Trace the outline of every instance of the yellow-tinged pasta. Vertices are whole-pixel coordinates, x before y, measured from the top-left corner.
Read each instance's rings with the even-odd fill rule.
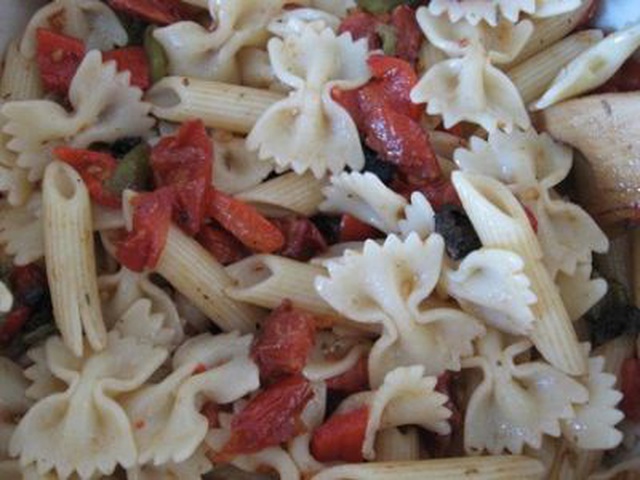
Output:
[[[230,298],[224,293],[224,289],[232,285],[232,280],[221,265],[202,247],[194,240],[182,232],[179,228],[171,226],[164,249],[155,270],[168,280],[177,290],[190,300],[216,324],[225,331],[237,330],[244,333],[253,331],[257,322],[262,316],[260,310]]]
[[[147,100],[154,105],[152,113],[162,119],[178,122],[193,118],[201,118],[206,126],[228,130],[233,132],[245,134],[250,132],[256,122],[267,108],[283,98],[283,94],[274,93],[270,91],[192,78],[172,76],[165,78],[156,84],[148,93]]]
[[[317,212],[319,205],[323,202],[324,198],[322,191],[324,181],[316,179],[309,171],[304,176],[291,172],[258,185],[237,195],[237,198],[253,204],[257,207],[274,207],[298,213],[302,215],[309,216]]]
[[[92,349],[96,351],[102,350],[106,346],[107,338],[106,331],[101,311],[97,280],[92,228],[91,207],[88,191],[82,179],[70,165],[55,161],[46,168],[43,183],[43,213],[46,267],[56,323],[68,348],[77,356],[83,355],[83,330]]]
[[[20,53],[18,47],[18,42],[13,42],[7,47],[4,63],[4,67],[0,81],[0,99],[10,101],[35,99],[42,97],[42,88],[38,69],[35,60],[27,58]]]
[[[438,480],[463,479],[486,480],[513,479],[523,480],[543,478],[544,469],[542,464],[536,460],[525,456],[508,455],[504,456],[468,457],[440,459],[411,462],[380,462],[344,465],[329,468],[314,476],[312,480],[413,480]]]
[[[509,249],[519,254],[525,262],[524,272],[531,282],[531,289],[539,300],[532,307],[536,320],[530,337],[543,356],[553,365],[563,371],[572,375],[579,375],[586,372],[586,360],[580,347],[577,336],[565,307],[554,283],[541,260],[542,253],[538,242],[524,210],[514,195],[505,185],[489,177],[459,172],[453,172],[452,179],[460,199],[484,246],[488,247]]]
[[[584,19],[586,14],[593,6],[594,0],[584,0],[581,6],[577,9],[564,14],[542,19],[534,19],[534,31],[521,51],[511,65],[516,65],[548,47],[563,38],[575,29]]]
[[[336,316],[336,312],[317,294],[314,285],[315,278],[325,274],[325,270],[320,267],[274,255],[255,255],[229,266],[226,270],[236,283],[232,286],[227,287],[225,291],[231,298],[274,310],[285,299],[291,300],[294,305],[319,315]]]
[[[506,72],[518,89],[525,104],[528,104],[541,96],[563,67],[577,56],[602,39],[604,34],[599,30],[586,30],[574,34],[556,43]]]

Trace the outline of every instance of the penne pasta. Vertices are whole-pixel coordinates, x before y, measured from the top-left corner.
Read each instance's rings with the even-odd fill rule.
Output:
[[[42,88],[37,65],[34,59],[25,58],[18,50],[18,42],[12,42],[7,49],[4,61],[4,67],[0,81],[0,99],[10,101],[26,100],[35,99],[42,97]]]
[[[312,215],[318,211],[320,204],[325,200],[322,191],[324,181],[315,178],[311,173],[301,175],[291,172],[262,183],[257,186],[238,194],[237,198],[250,203],[259,208],[271,208],[275,207],[307,216]]]
[[[217,325],[224,331],[230,331],[251,332],[255,330],[255,325],[262,315],[260,310],[229,298],[223,291],[232,284],[232,280],[221,265],[202,247],[176,227],[172,226],[169,231],[165,247],[156,267],[156,271],[164,277],[182,294],[190,300]]]
[[[83,341],[83,330],[92,349],[97,351],[106,347],[107,337],[102,315],[98,290],[92,229],[91,208],[89,196],[86,186],[75,170],[69,165],[59,162],[53,162],[46,168],[43,183],[43,216],[46,266],[55,319],[65,343],[76,356],[81,356],[84,350]]]
[[[336,312],[316,293],[314,282],[316,277],[324,274],[324,268],[273,255],[255,255],[227,267],[227,272],[236,283],[224,289],[227,295],[233,299],[270,309],[276,308],[283,300],[288,299],[300,308],[319,315],[335,316]]]
[[[534,30],[532,34],[522,50],[510,65],[511,66],[517,65],[552,45],[573,31],[585,18],[590,10],[593,6],[595,0],[585,0],[579,8],[568,13],[541,19],[534,19]]]
[[[419,432],[415,427],[407,427],[404,432],[397,428],[393,428],[385,429],[377,433],[375,442],[376,460],[381,461],[417,461],[423,457]]]
[[[152,114],[162,119],[179,122],[194,118],[201,118],[206,126],[244,134],[249,133],[258,119],[270,105],[282,99],[283,95],[269,91],[222,83],[191,78],[174,76],[165,78],[154,85],[152,89],[148,92],[146,100],[153,104]]]
[[[382,462],[342,465],[329,468],[314,476],[312,480],[413,480],[449,480],[453,478],[471,478],[478,480],[519,479],[517,480],[541,479],[544,472],[544,467],[539,461],[525,456],[513,455],[503,456],[468,457],[431,460],[411,462]]]
[[[542,95],[563,67],[583,52],[603,38],[603,33],[599,30],[586,30],[574,34],[554,44],[511,69],[507,73],[519,91],[525,104],[531,103]]]
[[[523,208],[510,190],[500,182],[488,177],[459,172],[454,172],[452,180],[460,199],[484,246],[491,248],[503,248],[511,250],[520,255],[525,263],[524,272],[531,283],[531,289],[537,297],[537,302],[532,307],[536,319],[531,339],[547,361],[561,370],[572,375],[580,375],[586,371],[586,361],[570,318],[554,283],[541,260],[542,254],[538,241]]]

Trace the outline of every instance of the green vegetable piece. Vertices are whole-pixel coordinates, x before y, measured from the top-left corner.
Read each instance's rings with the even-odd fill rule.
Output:
[[[419,2],[415,0],[356,0],[359,7],[371,13],[378,14],[384,13],[388,12],[392,10],[396,7],[404,4],[408,5],[413,6]]]
[[[382,47],[385,55],[394,56],[396,53],[397,40],[397,36],[395,28],[389,25],[380,24],[376,29],[377,34],[379,35],[382,40]]]
[[[153,35],[155,28],[150,26],[145,32],[144,39],[144,47],[148,60],[151,79],[153,83],[158,81],[168,75],[168,60],[165,52],[161,44],[157,41]]]
[[[115,194],[121,194],[125,189],[140,190],[144,190],[149,185],[151,177],[151,170],[149,161],[150,151],[150,147],[145,143],[141,143],[124,156],[118,165],[112,177],[105,182],[105,188]]]

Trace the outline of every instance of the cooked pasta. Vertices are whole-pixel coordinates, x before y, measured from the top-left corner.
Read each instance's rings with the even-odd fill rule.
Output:
[[[639,237],[636,113],[639,26],[611,33],[591,18],[596,0],[433,0],[422,2],[367,0],[105,0],[7,1],[8,11],[24,8],[23,29],[0,18],[0,249],[0,478],[31,480],[366,479],[606,479],[638,472],[640,444]]]

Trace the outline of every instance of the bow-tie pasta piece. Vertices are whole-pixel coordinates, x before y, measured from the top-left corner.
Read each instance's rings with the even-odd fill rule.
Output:
[[[507,131],[513,130],[514,126],[524,129],[529,128],[530,120],[518,90],[506,74],[494,67],[480,47],[470,49],[464,57],[445,60],[428,70],[411,92],[412,103],[427,103],[427,113],[431,115],[442,115],[445,128],[450,128],[460,122],[465,121],[478,124],[490,132],[499,129]]]
[[[420,192],[414,192],[411,197],[411,203],[407,203],[406,199],[387,187],[377,176],[370,172],[344,172],[331,177],[329,185],[323,189],[325,200],[320,206],[320,210],[331,213],[346,213],[386,233],[401,233],[405,238],[412,232],[418,233],[421,238],[425,238],[435,230],[435,214],[428,200]]]
[[[525,131],[515,130],[509,133],[495,131],[490,134],[487,140],[474,136],[470,140],[468,148],[459,148],[454,153],[454,160],[461,170],[493,177],[508,185],[515,193],[530,198],[538,198],[540,189],[549,189],[559,184],[569,173],[573,160],[573,153],[572,149],[555,141],[546,133],[539,134],[532,129]]]
[[[615,74],[626,60],[640,47],[640,25],[634,26],[611,34],[578,56],[562,69],[551,85],[543,95],[532,107],[536,110],[540,110],[560,102],[577,96],[601,86]]]
[[[486,450],[492,454],[499,454],[506,450],[515,454],[521,453],[525,444],[539,449],[544,434],[557,437],[561,434],[561,420],[574,418],[573,404],[586,402],[589,397],[587,389],[578,382],[554,367],[540,361],[517,363],[515,358],[531,349],[529,341],[523,341],[503,349],[500,332],[491,331],[479,341],[480,356],[464,360],[463,368],[481,368],[483,379],[473,392],[468,403],[465,421],[465,450],[469,453],[480,453]]]
[[[257,186],[273,172],[275,166],[267,161],[260,161],[256,152],[249,151],[243,138],[233,136],[231,137],[220,135],[214,140],[214,156],[212,182],[216,188],[228,194],[233,195]]]
[[[346,335],[337,334],[331,331],[318,331],[315,336],[315,342],[313,348],[308,357],[303,372],[304,376],[309,380],[315,382],[320,381],[324,381],[343,374],[354,367],[362,357],[367,355],[369,350],[369,346],[367,342],[360,337],[350,337]]]
[[[18,166],[17,163],[18,156],[13,152],[8,149],[7,145],[11,137],[2,131],[6,122],[6,118],[0,114],[0,190],[7,200],[8,204],[14,207],[23,206],[29,199],[33,190],[33,186],[28,180],[28,171]],[[2,104],[5,102],[0,102],[0,109]]]
[[[441,435],[448,435],[451,430],[448,420],[452,413],[445,405],[449,399],[445,395],[434,390],[437,382],[436,377],[426,376],[424,367],[420,366],[398,367],[386,374],[381,385],[375,390],[355,394],[348,398],[341,404],[336,413],[340,414],[364,407],[368,408],[368,418],[362,450],[365,459],[373,460],[377,457],[374,448],[377,433],[386,429],[409,425],[416,425]]]
[[[444,253],[444,240],[438,235],[433,235],[422,241],[415,233],[403,241],[391,234],[383,245],[367,240],[362,252],[348,251],[340,258],[325,262],[329,277],[317,277],[315,284],[319,295],[341,314],[354,321],[367,324],[379,324],[382,328],[382,335],[375,343],[370,353],[368,366],[371,386],[380,386],[386,372],[395,367],[418,364],[427,367],[427,374],[438,375],[447,369],[460,370],[460,358],[473,353],[472,340],[484,332],[482,325],[470,316],[430,297],[439,279]]]
[[[31,383],[25,393],[28,398],[34,400],[40,400],[55,393],[66,391],[66,383],[57,377],[52,373],[48,363],[45,345],[42,344],[29,350],[27,353],[28,358],[34,363],[24,370],[24,375]]]
[[[319,33],[326,28],[330,28],[334,32],[338,30],[340,23],[340,19],[333,15],[324,11],[311,8],[300,8],[292,10],[285,11],[270,22],[268,28],[271,33],[283,38],[293,35],[301,35],[306,28],[312,28]]]
[[[573,276],[559,272],[555,280],[564,304],[572,321],[578,320],[594,306],[599,301],[604,297],[607,292],[607,281],[602,278],[592,278],[592,262],[579,263]]]
[[[20,367],[8,359],[0,356],[0,384],[2,387],[0,390],[0,461],[8,457],[9,445],[9,441],[15,427],[13,419],[27,411],[31,404],[30,400],[26,397],[26,392],[28,385],[28,381],[23,374]]]
[[[178,463],[172,462],[168,462],[158,466],[147,465],[137,466],[127,470],[127,480],[201,480],[203,475],[212,469],[212,465],[206,454],[206,448],[201,447],[190,457],[186,460]]]
[[[114,398],[123,394],[138,389],[166,359],[167,354],[165,350],[149,346],[130,338],[121,338],[117,331],[109,334],[107,347],[102,352],[93,352],[87,344],[84,349],[85,355],[77,358],[66,348],[59,337],[50,337],[45,346],[48,365],[53,374],[68,385],[65,391],[47,396],[34,405],[21,420],[11,441],[10,454],[20,457],[21,466],[26,466],[35,462],[40,475],[53,470],[62,478],[66,478],[76,471],[80,477],[88,477],[98,473],[108,475],[119,465],[129,469],[136,463],[136,445],[133,434],[134,429],[125,412]]]
[[[118,73],[115,61],[103,62],[99,51],[91,51],[86,55],[73,79],[69,92],[69,101],[73,110],[69,114],[61,105],[48,100],[37,100],[8,102],[2,108],[2,113],[9,121],[2,130],[13,137],[8,144],[9,148],[19,154],[18,165],[29,169],[29,180],[35,182],[41,179],[46,166],[51,160],[51,148],[66,142],[74,148],[85,148],[96,142],[108,143],[127,136],[146,136],[155,122],[149,115],[150,105],[141,101],[142,91],[138,88],[130,86],[130,75],[128,71]]]
[[[457,22],[462,19],[474,25],[483,21],[495,27],[499,18],[503,17],[511,22],[517,22],[521,14],[527,14],[537,17],[546,17],[558,15],[574,10],[580,6],[582,0],[453,0],[432,0],[429,5],[429,11],[435,15],[447,14],[451,22]]]
[[[429,42],[450,56],[464,56],[470,49],[481,47],[486,50],[490,60],[496,63],[507,63],[513,61],[522,50],[533,32],[534,27],[531,21],[523,21],[516,24],[503,20],[493,27],[483,23],[476,25],[463,21],[452,23],[444,16],[433,15],[425,6],[417,10],[416,18],[422,30]]]
[[[249,358],[249,351],[252,335],[241,336],[236,332],[217,335],[203,334],[186,341],[176,352],[173,359],[174,372],[159,383],[146,386],[126,400],[125,408],[133,424],[139,425],[135,432],[136,445],[139,449],[138,461],[143,464],[148,463],[159,465],[169,461],[182,462],[195,452],[206,436],[208,421],[199,411],[206,401],[212,401],[218,404],[227,404],[237,400],[260,386],[258,368]]]
[[[162,346],[171,350],[181,343],[184,337],[183,323],[179,316],[174,303],[170,296],[161,288],[151,281],[147,273],[135,273],[123,267],[117,274],[99,277],[98,282],[102,303],[103,316],[108,327],[117,329],[125,336],[133,336],[158,346]]]
[[[37,48],[36,33],[39,28],[44,28],[58,31],[62,28],[60,33],[83,40],[86,45],[87,49],[110,50],[115,46],[123,46],[127,44],[128,36],[115,13],[103,2],[95,0],[56,0],[39,9],[31,19],[25,30],[19,48],[21,53],[28,58],[35,58]]]
[[[210,80],[237,83],[240,79],[238,60],[238,54],[244,47],[264,46],[269,38],[267,25],[281,10],[285,3],[283,0],[219,0],[209,2],[210,15],[217,25],[213,31],[194,22],[188,21],[179,22],[156,30],[153,35],[162,45],[168,57],[170,74],[183,75]]]
[[[562,433],[565,438],[578,448],[589,450],[602,450],[615,448],[622,440],[623,434],[614,427],[624,418],[624,414],[616,407],[622,398],[622,393],[614,389],[616,381],[616,375],[604,372],[605,357],[591,357],[588,362],[588,374],[584,377],[584,382],[589,392],[589,400],[585,404],[575,406],[575,417],[562,422]]]
[[[299,175],[309,170],[319,179],[328,172],[339,173],[347,166],[358,171],[364,166],[364,157],[357,128],[349,113],[331,98],[332,88],[351,89],[359,87],[369,79],[370,74],[367,64],[367,42],[363,39],[354,42],[349,32],[338,36],[329,28],[319,32],[310,25],[298,35],[289,35],[285,39],[273,38],[268,45],[270,59],[277,78],[294,90],[288,97],[274,104],[260,117],[247,138],[247,145],[250,150],[258,150],[261,159],[274,159],[278,168],[292,168]]]
[[[470,254],[462,261],[457,270],[445,270],[442,281],[447,292],[452,296],[466,309],[478,318],[482,319],[490,326],[511,334],[524,335],[531,333],[535,316],[530,306],[536,302],[537,298],[530,288],[530,282],[523,271],[524,263],[521,257],[511,251],[494,249],[481,249]]]
[[[38,260],[44,256],[44,229],[42,219],[42,198],[40,193],[35,193],[25,205],[19,207],[9,208],[3,205],[3,213],[0,217],[0,243],[3,247],[5,254],[13,257],[14,264],[23,266]]]

